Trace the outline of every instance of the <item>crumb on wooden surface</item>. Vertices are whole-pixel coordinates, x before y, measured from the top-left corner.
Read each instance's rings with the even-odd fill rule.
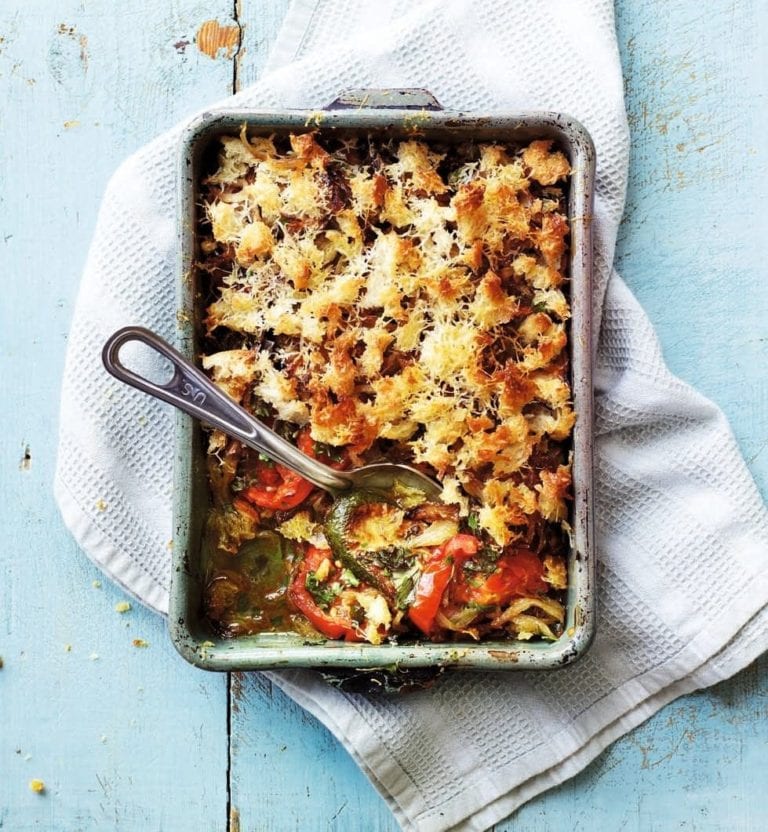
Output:
[[[137,648],[146,648],[150,645],[145,640],[140,638],[137,638],[132,640],[132,645]]]
[[[130,602],[126,601],[121,601],[116,603],[114,608],[116,612],[121,613],[125,613],[131,610],[131,606]]]
[[[29,786],[30,790],[36,793],[40,794],[45,791],[45,783],[40,779],[34,778],[29,781]]]

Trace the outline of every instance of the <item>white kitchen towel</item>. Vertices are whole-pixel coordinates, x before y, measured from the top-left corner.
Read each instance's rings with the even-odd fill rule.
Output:
[[[597,435],[596,508],[599,585],[599,633],[589,653],[574,666],[550,673],[450,674],[433,690],[399,698],[370,698],[335,691],[308,670],[270,674],[274,680],[335,733],[387,800],[404,830],[484,829],[538,793],[573,775],[610,743],[677,696],[732,675],[768,647],[768,516],[720,411],[666,371],[651,325],[627,288],[611,270],[616,232],[624,204],[629,143],[611,1],[607,0],[432,0],[364,0],[294,0],[265,76],[256,85],[219,104],[318,109],[348,87],[426,87],[447,107],[468,111],[539,109],[564,111],[578,118],[592,134],[598,152],[595,306],[601,326],[597,366]],[[118,326],[139,323],[174,338],[177,238],[175,163],[180,124],[129,158],[113,177],[103,201],[70,334],[63,390],[56,496],[65,520],[86,553],[122,586],[159,612],[167,611],[170,564],[173,413],[171,409],[111,379],[101,368],[100,348]]]

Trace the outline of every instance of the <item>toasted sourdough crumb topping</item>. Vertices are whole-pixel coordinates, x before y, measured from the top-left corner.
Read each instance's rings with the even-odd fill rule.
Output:
[[[386,455],[423,466],[443,482],[443,500],[459,506],[462,517],[471,514],[498,546],[530,542],[536,528],[566,522],[571,477],[566,445],[575,421],[567,375],[566,328],[570,310],[565,288],[569,226],[565,209],[568,160],[545,139],[520,148],[491,143],[439,148],[420,140],[322,139],[312,133],[290,136],[290,147],[270,137],[246,137],[223,137],[217,170],[204,182],[204,206],[211,238],[203,241],[201,267],[209,272],[211,289],[205,322],[211,345],[236,346],[205,355],[203,363],[216,382],[239,401],[246,395],[271,407],[277,419],[309,427],[313,439],[331,446],[346,446],[359,463]]]

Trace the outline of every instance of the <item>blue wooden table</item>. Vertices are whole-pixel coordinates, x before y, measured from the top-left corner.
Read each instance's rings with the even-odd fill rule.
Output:
[[[58,519],[51,495],[59,387],[67,334],[79,277],[106,179],[122,158],[178,119],[258,77],[289,0],[140,0],[119,4],[103,0],[6,0],[0,7],[0,236],[3,289],[0,359],[2,366],[0,628],[0,828],[11,830],[170,832],[177,830],[396,830],[385,804],[328,732],[258,675],[208,675],[185,664],[170,646],[163,621],[137,606],[121,614],[114,607],[125,598],[81,554]],[[654,0],[643,4],[620,0],[617,7],[633,146],[629,199],[618,250],[618,265],[656,324],[670,366],[724,408],[763,495],[768,494],[768,278],[766,111],[768,18],[765,2]],[[728,682],[677,701],[613,746],[577,778],[539,797],[498,828],[504,830],[756,830],[768,830],[768,662],[761,660]],[[45,783],[39,794],[28,787],[33,778]]]

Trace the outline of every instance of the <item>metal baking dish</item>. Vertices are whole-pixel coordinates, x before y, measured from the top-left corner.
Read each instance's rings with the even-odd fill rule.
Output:
[[[204,113],[185,132],[180,151],[180,193],[179,350],[192,361],[197,355],[198,309],[195,264],[199,174],[206,150],[218,135],[239,133],[243,123],[253,133],[276,134],[317,129],[321,132],[381,132],[389,136],[414,136],[446,142],[469,140],[523,142],[538,138],[554,138],[569,157],[572,167],[569,195],[569,214],[571,231],[570,282],[572,317],[570,328],[571,376],[577,420],[573,450],[574,495],[566,627],[563,636],[554,643],[528,643],[511,640],[473,643],[379,645],[328,642],[310,645],[293,633],[268,633],[231,639],[217,637],[201,612],[202,585],[201,572],[202,527],[208,506],[204,444],[198,423],[178,412],[175,431],[174,526],[173,570],[168,624],[173,642],[185,659],[202,668],[221,671],[295,667],[337,668],[343,673],[356,669],[453,668],[496,670],[557,668],[571,662],[587,649],[595,630],[595,561],[592,545],[592,459],[593,433],[591,307],[591,226],[595,155],[590,137],[582,126],[566,115],[549,113],[472,114],[443,110],[429,93],[419,90],[364,90],[347,92],[322,111],[278,111],[229,110]]]

